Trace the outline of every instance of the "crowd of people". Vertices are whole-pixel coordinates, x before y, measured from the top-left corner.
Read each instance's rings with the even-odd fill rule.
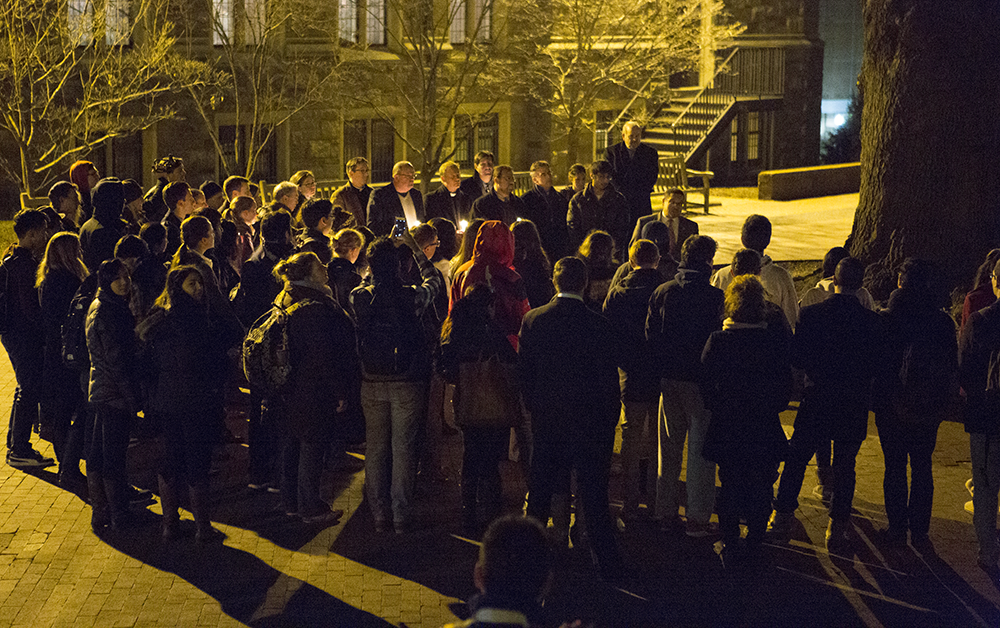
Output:
[[[443,473],[441,442],[452,412],[464,444],[461,478],[462,527],[473,536],[505,512],[499,467],[514,439],[528,488],[526,516],[553,525],[549,536],[560,546],[586,538],[603,578],[620,578],[627,564],[615,535],[643,516],[693,538],[721,536],[726,567],[752,563],[766,534],[789,533],[808,462],[816,455],[823,498],[829,500],[828,544],[832,550],[850,546],[856,457],[867,434],[868,411],[874,410],[885,462],[886,541],[927,543],[933,492],[931,457],[939,424],[958,410],[960,383],[968,399],[980,563],[996,571],[997,456],[996,379],[1000,340],[997,255],[987,259],[965,306],[960,353],[956,326],[934,297],[932,265],[907,259],[886,309],[880,310],[862,285],[866,267],[840,246],[827,253],[822,280],[799,300],[790,274],[766,256],[772,225],[764,215],[749,216],[732,263],[715,271],[717,243],[684,215],[685,192],[670,189],[655,213],[649,202],[655,175],[636,125],[630,123],[605,160],[570,169],[568,187],[557,191],[549,163],[531,164],[532,190],[516,197],[512,170],[484,151],[475,156],[475,174],[463,180],[454,161],[440,167],[440,187],[425,197],[414,186],[414,167],[399,161],[389,184],[373,190],[366,158],[347,163],[348,182],[328,199],[317,198],[315,175],[304,170],[274,188],[271,203],[243,176],[191,187],[181,158],[167,157],[153,165],[159,182],[144,194],[136,181],[101,178],[92,163],[79,161],[49,192],[49,207],[22,210],[13,219],[17,242],[1,263],[0,336],[18,379],[8,434],[8,465],[39,468],[56,464],[31,446],[32,426],[54,447],[61,485],[89,496],[94,531],[134,526],[133,507],[152,498],[128,482],[127,448],[140,423],[162,443],[158,474],[165,540],[181,535],[177,506],[187,498],[199,542],[214,539],[208,495],[213,446],[229,436],[224,421],[240,386],[248,387],[249,488],[279,493],[285,513],[308,524],[335,524],[343,515],[320,498],[323,467],[348,445],[364,442],[365,496],[378,530],[404,534],[414,527],[417,470],[434,479]],[[272,323],[281,327],[288,367],[256,380],[240,359]],[[623,509],[613,514],[608,496],[616,427],[620,424]],[[798,389],[802,396],[790,442],[778,418]],[[573,497],[583,535],[570,528]],[[678,490],[687,442],[686,491]]]

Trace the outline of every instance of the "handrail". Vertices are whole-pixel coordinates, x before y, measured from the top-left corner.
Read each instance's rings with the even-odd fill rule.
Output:
[[[718,67],[711,80],[706,83],[695,97],[671,124],[671,128],[675,129],[678,124],[684,116],[714,83],[715,79],[739,51],[737,46]]]

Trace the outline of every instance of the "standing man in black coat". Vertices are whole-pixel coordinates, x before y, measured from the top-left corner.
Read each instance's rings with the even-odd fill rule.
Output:
[[[547,161],[537,161],[531,164],[531,175],[534,186],[522,196],[524,218],[533,222],[538,229],[543,248],[550,259],[558,259],[567,254],[567,240],[566,215],[568,211],[568,199],[554,188],[552,184],[553,179],[550,166]]]
[[[616,189],[626,197],[630,208],[629,224],[634,225],[638,218],[652,213],[650,198],[659,173],[658,152],[650,146],[641,143],[642,129],[637,122],[629,121],[624,126],[622,132],[622,142],[606,148],[605,160],[611,163],[613,171],[613,181]]]
[[[488,221],[493,220],[501,221],[509,228],[518,218],[522,218],[524,207],[522,201],[513,193],[515,182],[512,167],[504,165],[496,167],[496,174],[492,191],[474,201],[472,207],[473,218],[481,218]]]
[[[621,575],[622,557],[616,542],[608,501],[609,472],[615,431],[620,411],[618,372],[620,349],[612,326],[606,318],[588,309],[581,296],[587,285],[587,267],[581,259],[567,257],[558,261],[553,272],[557,295],[551,302],[525,314],[520,333],[520,376],[525,404],[531,413],[534,447],[527,515],[548,521],[551,501],[560,472],[575,467],[589,537],[602,577],[613,579]]]
[[[826,543],[832,549],[848,540],[849,520],[855,486],[855,459],[867,434],[871,386],[882,356],[881,342],[883,333],[881,316],[861,305],[856,295],[863,282],[865,267],[858,259],[847,257],[837,265],[834,280],[835,294],[825,301],[802,309],[792,346],[792,365],[805,371],[809,381],[798,413],[771,520],[771,531],[787,533],[798,504],[798,496],[808,462],[824,442],[834,441],[833,475],[834,489]]]
[[[447,161],[439,168],[439,175],[442,185],[426,197],[425,202],[427,221],[436,218],[444,218],[452,222],[460,231],[464,231],[463,222],[467,225],[471,220],[472,199],[461,189],[460,168],[455,161]]]
[[[408,161],[400,161],[393,166],[391,183],[373,191],[370,197],[367,209],[368,226],[376,236],[389,235],[397,218],[406,219],[407,228],[411,228],[425,221],[425,216],[422,195],[413,185],[415,177],[415,167]]]
[[[475,174],[461,182],[461,189],[472,202],[492,191],[493,187],[493,172],[495,161],[495,157],[492,152],[481,150],[474,156],[474,164]]]
[[[624,256],[628,249],[629,227],[634,223],[629,221],[629,208],[627,199],[612,186],[613,173],[611,165],[607,161],[599,160],[590,165],[590,181],[582,192],[578,193],[572,198],[566,218],[571,245],[575,251],[591,231],[597,229],[606,231],[612,235],[618,256]]]

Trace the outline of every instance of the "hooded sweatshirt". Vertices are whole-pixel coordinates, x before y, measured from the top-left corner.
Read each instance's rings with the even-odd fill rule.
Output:
[[[487,284],[493,289],[495,296],[495,321],[515,347],[523,316],[530,308],[525,287],[521,276],[513,269],[514,235],[501,221],[486,221],[477,234],[472,260],[464,264],[457,270],[452,284],[451,301],[452,308],[474,284]]]

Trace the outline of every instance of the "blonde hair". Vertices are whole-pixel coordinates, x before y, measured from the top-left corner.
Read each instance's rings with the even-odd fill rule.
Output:
[[[306,279],[311,275],[313,267],[317,264],[322,265],[321,261],[315,253],[310,251],[297,253],[286,259],[278,262],[273,269],[273,276],[279,281],[301,281]]]
[[[40,286],[51,271],[58,270],[67,270],[82,282],[89,275],[89,271],[84,263],[79,238],[76,234],[66,231],[57,233],[48,241],[43,259],[38,267],[36,278],[36,287]]]
[[[339,257],[346,257],[350,250],[363,248],[364,242],[364,237],[361,232],[350,228],[340,229],[333,237],[334,243],[334,252]]]

